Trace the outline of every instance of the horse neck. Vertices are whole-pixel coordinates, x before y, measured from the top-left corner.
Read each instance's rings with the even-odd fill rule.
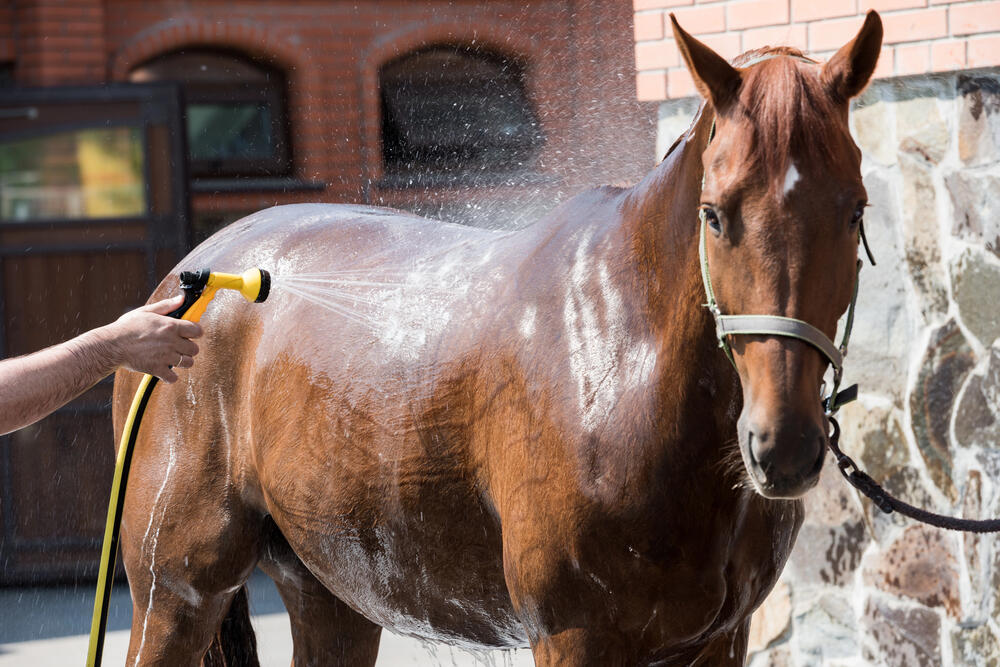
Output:
[[[696,212],[700,200],[703,170],[702,155],[708,142],[714,118],[711,109],[702,104],[691,127],[678,141],[661,163],[628,193],[622,224],[635,256],[652,273],[647,284],[658,286],[650,293],[649,310],[655,337],[659,339],[662,404],[668,419],[680,419],[683,423],[714,421],[721,436],[728,438],[735,433],[735,417],[738,412],[739,384],[734,371],[716,342],[714,321],[704,304],[706,300],[698,252],[699,230]],[[691,404],[702,406],[706,414],[692,415]],[[706,446],[717,446],[717,439],[709,438]],[[711,396],[701,396],[707,390]]]

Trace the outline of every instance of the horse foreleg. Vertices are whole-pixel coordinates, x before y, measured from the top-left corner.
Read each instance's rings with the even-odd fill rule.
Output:
[[[624,667],[633,667],[636,663],[632,654],[618,635],[587,628],[570,628],[551,636],[540,637],[532,643],[532,653],[536,667]]]
[[[301,562],[273,524],[259,565],[275,582],[290,618],[293,646],[293,666],[370,667],[376,663],[382,629],[351,609],[322,585]]]

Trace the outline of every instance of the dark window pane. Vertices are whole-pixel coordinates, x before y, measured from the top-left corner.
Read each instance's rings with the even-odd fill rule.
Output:
[[[144,154],[140,131],[129,126],[64,132],[30,139],[0,141],[0,219],[7,221],[24,221],[60,219],[125,218],[145,215],[147,208],[144,174]]]
[[[267,159],[274,155],[273,138],[271,132],[271,111],[267,106],[252,104],[208,104],[192,103],[187,106],[187,130],[189,153],[193,160],[218,160],[234,158],[251,159]]]
[[[197,177],[278,176],[289,174],[292,165],[285,114],[285,81],[283,73],[267,64],[236,53],[194,49],[166,54],[155,58],[132,71],[129,79],[133,81],[172,81],[180,83],[184,92],[190,174]]]
[[[425,171],[468,172],[485,170],[515,171],[523,167],[542,141],[539,125],[524,91],[522,71],[516,64],[506,59],[455,48],[438,47],[405,56],[385,66],[381,72],[383,160],[389,172]]]

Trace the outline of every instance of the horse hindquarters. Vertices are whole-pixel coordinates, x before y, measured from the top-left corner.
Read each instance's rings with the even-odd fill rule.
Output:
[[[258,512],[244,503],[233,485],[234,474],[227,457],[228,442],[222,442],[220,416],[211,410],[190,410],[183,380],[152,395],[135,450],[122,523],[122,556],[128,577],[134,609],[127,665],[195,666],[200,663],[228,611],[231,621],[239,617],[233,602],[257,562],[262,538],[263,519]],[[120,373],[116,381],[116,422],[120,422],[121,409],[131,397],[133,374]],[[198,391],[197,379],[190,377],[188,391]],[[211,404],[201,396],[201,405]]]

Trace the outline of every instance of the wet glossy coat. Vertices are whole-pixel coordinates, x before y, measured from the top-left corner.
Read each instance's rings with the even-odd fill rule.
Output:
[[[739,124],[716,98],[649,177],[631,189],[602,188],[580,195],[531,228],[509,234],[445,224],[382,209],[322,204],[268,209],[236,223],[201,245],[177,268],[234,271],[261,265],[276,276],[272,296],[259,306],[222,293],[202,320],[207,335],[196,365],[181,381],[154,393],[140,434],[126,505],[123,546],[135,607],[129,664],[198,664],[238,588],[258,563],[275,578],[292,619],[296,664],[372,665],[381,628],[470,647],[531,646],[537,665],[743,664],[749,615],[771,589],[789,553],[802,517],[800,501],[764,498],[749,484],[737,443],[737,420],[746,402],[758,422],[789,413],[812,419],[822,366],[815,351],[796,342],[748,339],[734,342],[740,376],[717,348],[699,274],[697,242],[703,159],[709,166],[706,190],[721,187],[732,167],[712,155],[739,145]],[[849,277],[765,258],[770,268],[748,266],[761,250],[713,241],[710,258],[721,304],[772,306],[811,320],[831,335]],[[351,287],[358,299],[340,316],[282,289],[282,276],[354,270],[379,285]],[[804,219],[791,199],[770,206],[790,229],[771,235],[771,253],[797,258],[793,245],[818,232],[834,250],[820,262],[835,267],[857,239]],[[799,273],[806,301],[746,291],[774,268]],[[837,168],[812,165],[802,178],[813,191],[834,177],[860,185],[856,162]],[[116,429],[120,427],[138,377],[122,372],[116,380]],[[710,80],[692,39],[685,55],[711,99]],[[747,184],[744,199],[760,208],[768,174]],[[176,291],[176,272],[165,280],[154,299]],[[746,208],[745,239],[759,234]],[[708,147],[709,129],[718,113],[717,139]],[[723,253],[749,253],[726,264]],[[785,67],[778,58],[755,67]]]

